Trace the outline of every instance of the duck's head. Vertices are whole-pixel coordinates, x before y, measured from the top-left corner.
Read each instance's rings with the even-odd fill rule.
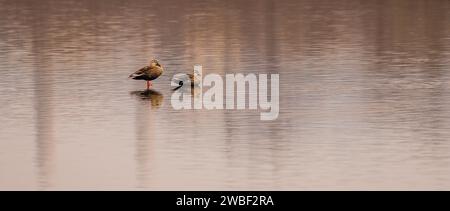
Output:
[[[197,77],[201,76],[201,73],[198,71],[200,70],[194,69],[194,75]]]
[[[159,64],[158,60],[154,59],[152,59],[150,63],[151,68],[152,67],[157,66],[157,67],[161,67],[160,62]]]
[[[194,68],[194,75],[197,76],[201,77],[202,73],[201,75],[201,65],[195,65]]]

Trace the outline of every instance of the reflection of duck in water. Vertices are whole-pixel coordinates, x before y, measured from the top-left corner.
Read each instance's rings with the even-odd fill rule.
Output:
[[[140,69],[134,73],[129,76],[129,78],[131,78],[135,80],[143,80],[147,81],[147,89],[148,91],[152,84],[151,81],[156,79],[157,78],[162,74],[164,70],[163,68],[156,59],[152,59],[150,63],[150,66],[147,66]]]
[[[154,90],[148,89],[149,90],[141,91],[134,91],[129,94],[134,95],[138,97],[143,100],[149,100],[151,103],[152,108],[158,108],[162,105],[164,97],[160,92]]]

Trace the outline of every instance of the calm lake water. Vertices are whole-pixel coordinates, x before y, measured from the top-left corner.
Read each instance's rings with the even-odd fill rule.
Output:
[[[446,0],[352,0],[332,1],[304,0],[230,0],[224,1],[176,0],[88,0],[0,0],[0,190],[79,190],[130,190],[293,190],[424,189],[450,189],[450,2]],[[190,71],[195,64],[202,64],[204,74],[251,73],[280,73],[280,115],[276,121],[260,121],[260,110],[174,110],[171,105],[171,79],[174,74]],[[130,73],[148,64],[150,58],[157,58],[167,71],[154,82],[153,92],[147,96],[139,95],[145,88],[145,82],[126,79]]]

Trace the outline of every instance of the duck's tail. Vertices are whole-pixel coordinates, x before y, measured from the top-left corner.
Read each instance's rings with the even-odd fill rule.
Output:
[[[183,87],[184,83],[182,80],[174,79],[173,82],[175,86],[178,85],[177,87],[172,90],[175,91]]]
[[[183,86],[185,83],[183,79],[173,79],[172,83],[173,82],[175,84],[180,85],[178,86]]]

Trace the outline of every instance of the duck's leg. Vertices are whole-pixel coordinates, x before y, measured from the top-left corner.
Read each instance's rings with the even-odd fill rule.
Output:
[[[151,89],[150,88],[150,81],[147,81],[147,90]]]

